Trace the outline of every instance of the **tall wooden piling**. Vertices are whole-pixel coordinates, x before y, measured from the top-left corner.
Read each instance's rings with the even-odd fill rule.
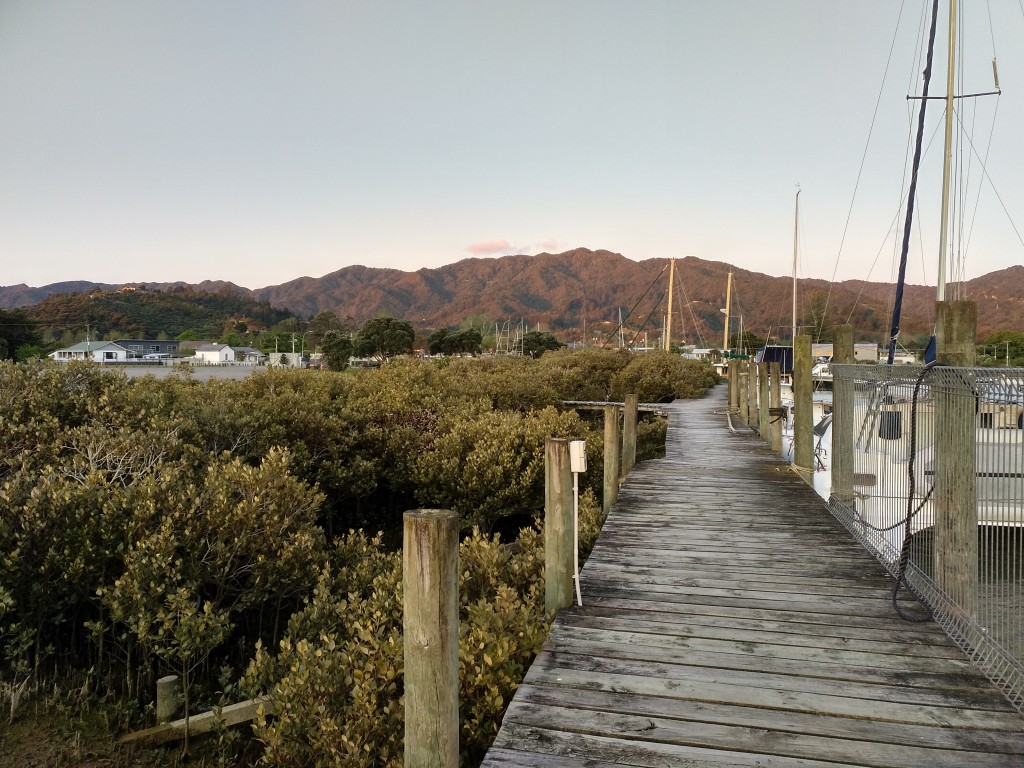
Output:
[[[457,768],[459,760],[459,720],[458,697],[459,684],[458,539],[458,515],[448,510],[414,510],[404,514],[403,562],[405,725],[404,761],[406,768]]]
[[[853,449],[854,401],[854,381],[840,376],[833,369],[833,403],[831,457],[831,496],[847,505],[853,505],[854,453]],[[845,324],[833,326],[833,346],[832,365],[852,365],[854,361],[854,338],[852,325]]]
[[[635,464],[636,456],[637,427],[638,417],[638,394],[626,394],[624,398],[622,450],[621,462],[622,466],[622,478],[624,479]]]
[[[619,420],[620,408],[615,405],[604,405],[604,459],[603,510],[606,516],[617,499],[620,474],[620,437]]]
[[[794,367],[793,376],[794,398],[794,465],[799,476],[809,484],[813,482],[814,461],[813,444],[813,384],[811,376],[811,337],[806,335],[798,335],[794,341]]]
[[[728,362],[727,380],[729,409],[731,413],[736,414],[739,408],[739,389],[738,385],[739,377],[739,368],[735,359]]]
[[[758,404],[758,427],[760,436],[763,441],[770,443],[770,416],[769,397],[768,364],[756,364],[758,387],[758,396],[757,400]]]
[[[957,367],[938,371],[940,378],[934,386],[936,442],[935,446],[934,529],[934,567],[936,582],[965,613],[976,616],[978,583],[978,535],[976,479],[976,445],[974,375],[965,368],[975,364],[976,303],[968,301],[936,302],[937,361],[940,365]]]
[[[749,397],[748,392],[749,376],[746,361],[738,360],[734,360],[733,365],[737,368],[738,382],[739,406],[739,423],[744,426],[749,426]]]
[[[545,508],[544,529],[545,551],[545,608],[548,615],[552,615],[560,609],[571,605],[573,597],[573,490],[568,439],[548,438],[545,449]]]
[[[769,364],[770,391],[769,404],[772,410],[770,427],[771,439],[771,449],[776,453],[782,452],[783,421],[781,399],[781,366],[777,361]]]

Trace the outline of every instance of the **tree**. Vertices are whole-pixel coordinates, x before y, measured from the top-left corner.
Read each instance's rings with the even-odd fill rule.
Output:
[[[744,330],[742,337],[739,333],[731,335],[730,340],[731,349],[742,350],[749,355],[766,345],[766,340],[750,331]]]
[[[15,350],[15,359],[19,362],[24,362],[34,357],[43,357],[43,349],[39,346],[35,344],[21,344]]]
[[[560,342],[549,332],[531,331],[525,334],[523,338],[523,354],[535,358],[540,357],[545,351],[558,349],[564,345]]]
[[[430,334],[427,341],[429,353],[433,355],[440,354],[449,356],[452,352],[452,340],[454,336],[450,330],[446,328],[442,328],[435,331]]]
[[[456,347],[458,352],[468,354],[479,354],[483,337],[481,332],[474,328],[466,328],[455,334],[456,340]]]
[[[0,359],[8,359],[14,356],[16,350],[23,345],[38,345],[42,342],[36,323],[32,321],[22,312],[18,310],[8,311],[0,310]]]
[[[411,351],[415,332],[410,322],[389,317],[379,317],[367,321],[357,335],[354,344],[354,352],[357,356],[376,358],[383,362],[399,354]]]
[[[327,333],[333,331],[337,332],[345,330],[342,323],[338,318],[335,313],[329,311],[325,311],[318,314],[310,320],[306,328],[305,334],[307,335],[307,346],[312,349],[316,349],[318,346],[323,347],[323,341]]]
[[[333,371],[341,371],[347,369],[352,353],[353,345],[350,335],[340,330],[330,329],[323,334],[320,344],[322,354],[328,368]]]
[[[1005,364],[1017,365],[1020,358],[1024,358],[1024,333],[1010,330],[1003,330],[990,335],[984,342],[984,346],[992,347],[991,351],[994,361]]]

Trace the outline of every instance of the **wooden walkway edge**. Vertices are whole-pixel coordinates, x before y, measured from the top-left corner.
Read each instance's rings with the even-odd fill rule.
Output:
[[[671,404],[666,459],[639,464],[628,477],[581,577],[584,606],[560,611],[547,641],[508,708],[499,733],[483,764],[487,768],[511,766],[684,766],[688,768],[871,766],[920,768],[1024,765],[1024,720],[935,624],[911,624],[898,619],[889,604],[890,577],[829,514],[823,501],[750,433],[732,433],[726,428],[724,386],[703,398]]]

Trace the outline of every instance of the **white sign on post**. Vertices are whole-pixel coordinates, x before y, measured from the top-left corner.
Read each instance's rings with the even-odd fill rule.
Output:
[[[579,507],[578,474],[587,470],[586,449],[586,443],[582,440],[569,441],[570,467],[573,477],[573,526],[574,548],[574,577],[577,605],[582,606],[582,600],[580,587],[579,564],[579,525],[578,521]]]

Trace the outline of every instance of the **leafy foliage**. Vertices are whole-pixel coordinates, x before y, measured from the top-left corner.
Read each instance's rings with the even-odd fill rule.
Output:
[[[38,350],[41,343],[41,335],[35,322],[23,310],[0,310],[0,359],[13,359],[26,360],[34,354],[39,354],[31,349]],[[21,353],[17,354],[20,349]]]
[[[187,375],[133,380],[90,364],[0,363],[0,608],[0,679],[25,680],[34,673],[74,666],[93,669],[114,688],[137,697],[163,669],[181,673],[191,697],[210,703],[225,686],[212,670],[223,669],[228,680],[243,674],[247,690],[272,692],[278,714],[257,726],[268,765],[369,765],[401,759],[401,687],[400,562],[391,550],[404,510],[430,504],[456,509],[469,536],[461,551],[462,625],[460,643],[464,757],[469,761],[486,749],[500,714],[544,635],[541,538],[533,527],[521,533],[514,549],[486,534],[505,519],[533,520],[543,508],[543,443],[549,435],[587,439],[591,467],[586,484],[600,489],[601,424],[558,406],[562,399],[589,399],[633,384],[655,394],[670,384],[676,392],[705,380],[698,369],[611,353],[555,352],[537,360],[507,357],[436,362],[401,359],[347,376],[272,369],[238,381],[197,382]],[[583,541],[597,534],[600,505],[597,495],[582,492]],[[641,421],[639,456],[649,455],[665,426]],[[384,534],[372,540],[358,530],[335,539],[334,532],[372,525]]]
[[[447,329],[440,329],[431,333],[428,339],[428,349],[431,354],[453,355],[462,353],[467,354],[476,354],[480,352],[483,336],[480,331],[471,327],[454,332]]]
[[[353,350],[356,356],[374,358],[385,361],[400,354],[411,350],[415,337],[415,332],[410,322],[389,317],[377,317],[366,322],[355,337]]]
[[[325,331],[320,341],[321,350],[327,366],[330,370],[339,371],[346,369],[352,356],[353,345],[350,335],[340,330],[330,329]]]
[[[612,382],[612,394],[618,400],[628,393],[636,393],[641,402],[667,402],[677,398],[689,398],[698,397],[718,380],[717,374],[704,363],[684,359],[664,351],[654,351],[635,356],[628,365],[614,376]]]
[[[26,316],[37,323],[40,329],[59,336],[66,331],[81,332],[86,323],[90,323],[96,338],[154,338],[161,331],[175,338],[186,331],[208,338],[218,338],[229,332],[243,332],[236,324],[243,323],[247,329],[268,328],[291,316],[291,312],[272,308],[269,304],[229,291],[211,293],[179,288],[164,292],[141,288],[130,291],[95,291],[88,293],[72,293],[52,294],[41,302],[24,310]]]
[[[532,358],[540,357],[545,351],[558,349],[565,345],[560,342],[549,332],[531,331],[523,335],[523,354]]]

